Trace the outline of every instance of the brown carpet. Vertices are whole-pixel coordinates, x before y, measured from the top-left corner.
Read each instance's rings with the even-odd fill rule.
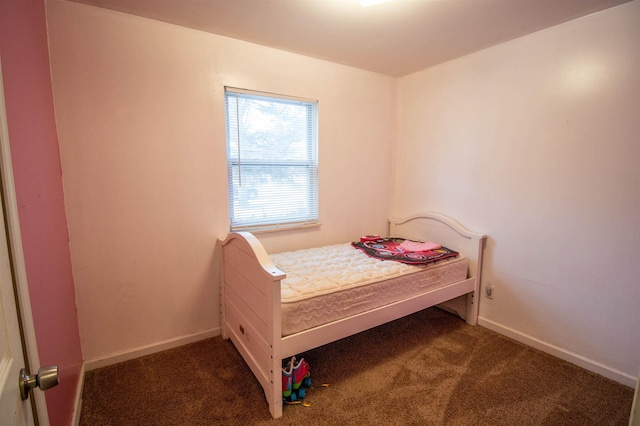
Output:
[[[232,344],[219,337],[88,372],[86,376],[80,425],[132,425],[389,425],[627,425],[633,398],[633,389],[599,376],[504,337],[479,326],[473,327],[435,307],[303,354],[310,364],[313,384],[305,400],[310,406],[285,406],[283,419],[272,420],[262,389]]]

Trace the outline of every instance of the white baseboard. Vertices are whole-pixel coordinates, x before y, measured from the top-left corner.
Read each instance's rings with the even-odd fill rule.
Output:
[[[540,340],[490,320],[483,317],[478,317],[478,324],[495,332],[554,356],[558,358],[605,377],[632,388],[636,387],[637,378],[625,373],[600,363],[564,349]]]
[[[124,351],[114,353],[97,358],[85,361],[84,366],[86,371],[90,371],[99,368],[138,358],[144,356],[181,346],[220,335],[220,326],[206,331],[180,337],[150,344]]]

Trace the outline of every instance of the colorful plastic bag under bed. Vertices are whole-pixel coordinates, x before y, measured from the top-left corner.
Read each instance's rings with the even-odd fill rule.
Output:
[[[299,402],[305,398],[307,389],[311,387],[311,380],[309,363],[303,358],[296,362],[296,358],[294,355],[282,369],[282,382],[283,404],[290,404]]]

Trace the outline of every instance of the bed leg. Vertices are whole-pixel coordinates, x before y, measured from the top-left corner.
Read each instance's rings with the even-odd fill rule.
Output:
[[[282,399],[278,401],[271,401],[269,409],[271,414],[274,419],[276,419],[282,417],[283,413]]]
[[[269,409],[273,419],[282,417],[283,413],[282,375],[281,362],[275,350],[271,357],[273,362],[271,370],[270,385],[264,390],[270,394],[267,397],[267,401],[269,405]],[[275,346],[279,348],[279,344]]]
[[[473,326],[477,325],[478,311],[478,304],[476,298],[476,292],[468,294],[467,299],[467,308],[466,323]]]
[[[225,340],[229,340],[229,334],[227,331],[227,329],[224,323],[221,326],[221,337]]]
[[[229,340],[230,336],[227,326],[226,321],[226,313],[224,304],[224,300],[223,299],[221,304],[220,311],[220,329],[221,337],[225,340]]]
[[[481,296],[481,287],[483,260],[483,249],[487,235],[481,235],[478,239],[477,270],[476,268],[475,274],[474,291],[468,295],[467,323],[471,325],[477,325],[479,314],[479,307]]]
[[[477,323],[479,312],[480,293],[479,288],[479,280],[476,278],[474,286],[475,290],[467,295],[467,305],[466,320],[467,324],[472,325],[477,325]]]

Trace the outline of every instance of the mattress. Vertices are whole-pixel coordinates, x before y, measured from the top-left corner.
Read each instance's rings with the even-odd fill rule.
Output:
[[[426,265],[409,265],[393,261],[382,261],[369,256],[347,243],[316,248],[299,250],[270,255],[272,262],[287,274],[281,285],[281,302],[282,336],[289,335],[423,293],[426,289],[442,287],[467,278],[468,263],[464,255],[445,259]]]

